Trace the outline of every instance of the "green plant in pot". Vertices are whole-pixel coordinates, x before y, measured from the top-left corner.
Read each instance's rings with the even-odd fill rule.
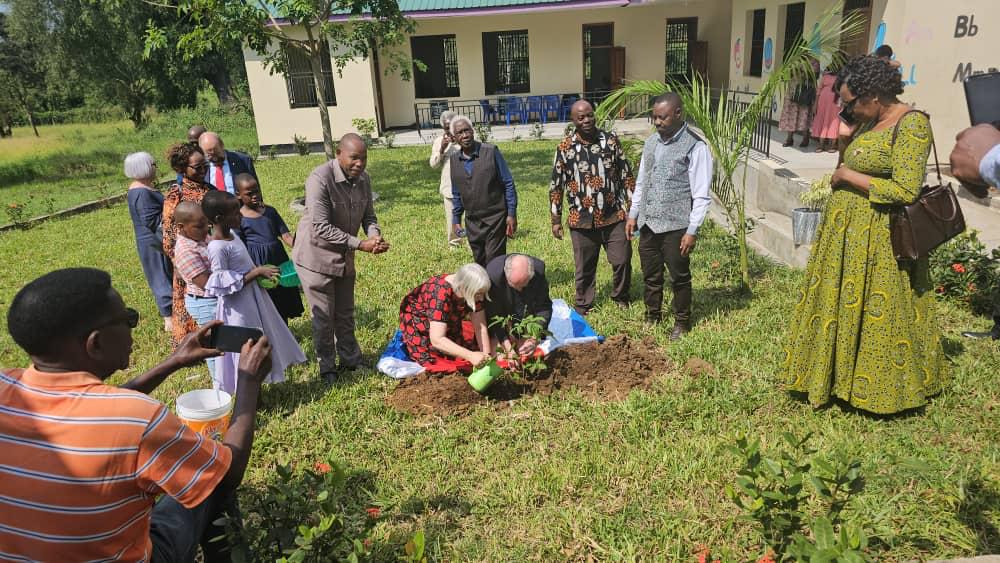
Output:
[[[809,188],[800,194],[799,198],[804,207],[794,209],[792,213],[793,231],[793,240],[796,245],[811,244],[814,240],[820,221],[822,211],[832,194],[831,175],[828,174],[812,182]]]

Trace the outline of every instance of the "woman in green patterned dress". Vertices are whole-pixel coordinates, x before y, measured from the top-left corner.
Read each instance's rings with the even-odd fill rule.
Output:
[[[788,390],[807,393],[809,402],[816,407],[829,403],[832,395],[858,408],[878,414],[890,414],[922,406],[949,381],[949,369],[933,314],[934,300],[926,258],[903,266],[895,260],[890,240],[889,219],[892,207],[915,202],[922,186],[933,135],[928,118],[922,113],[907,113],[911,108],[896,98],[904,91],[900,74],[886,62],[871,56],[860,56],[841,69],[836,86],[846,108],[852,112],[859,127],[844,155],[844,164],[833,173],[834,192],[827,205],[807,267],[805,284],[799,293],[786,352],[783,381]],[[894,144],[891,137],[898,123],[898,134]]]

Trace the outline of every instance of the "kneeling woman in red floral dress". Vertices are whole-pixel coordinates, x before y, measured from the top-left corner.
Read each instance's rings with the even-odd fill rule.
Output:
[[[490,288],[490,281],[486,270],[478,264],[470,263],[462,266],[453,274],[445,274],[434,276],[412,290],[403,300],[400,307],[400,328],[404,345],[412,360],[424,366],[427,371],[445,373],[457,371],[467,372],[488,357],[490,342],[483,304]]]

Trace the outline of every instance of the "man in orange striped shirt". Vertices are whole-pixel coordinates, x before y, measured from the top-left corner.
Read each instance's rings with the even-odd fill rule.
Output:
[[[221,353],[206,346],[216,321],[191,335],[162,364],[118,388],[102,383],[117,370],[127,368],[132,347],[131,330],[138,325],[138,312],[126,307],[107,273],[96,269],[78,268],[54,271],[26,285],[15,297],[8,312],[8,329],[15,342],[29,354],[33,365],[25,370],[0,370],[0,559],[52,561],[192,561],[200,544],[208,561],[228,560],[227,546],[206,542],[221,533],[212,523],[235,504],[235,490],[242,480],[252,445],[257,400],[261,382],[270,370],[267,338],[243,345],[235,410],[222,445],[188,430],[164,405],[147,395],[173,372]]]

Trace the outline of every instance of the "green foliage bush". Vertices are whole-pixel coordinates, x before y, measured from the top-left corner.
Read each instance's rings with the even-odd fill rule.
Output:
[[[930,257],[930,276],[938,297],[960,303],[968,307],[976,314],[988,314],[992,312],[994,296],[1000,284],[998,277],[998,265],[1000,265],[1000,249],[987,250],[985,246],[979,239],[976,231],[970,230],[955,238],[935,250]]]
[[[726,485],[726,495],[746,513],[742,518],[754,522],[759,526],[765,545],[764,557],[769,559],[772,551],[778,561],[842,561],[852,563],[870,561],[867,536],[861,526],[843,521],[843,512],[852,498],[863,489],[860,460],[836,454],[832,461],[816,455],[816,451],[806,445],[812,434],[799,438],[788,432],[782,434],[785,445],[776,458],[762,455],[759,439],[751,442],[744,437],[739,438],[735,446],[728,449],[743,461],[736,480],[736,488]]]

